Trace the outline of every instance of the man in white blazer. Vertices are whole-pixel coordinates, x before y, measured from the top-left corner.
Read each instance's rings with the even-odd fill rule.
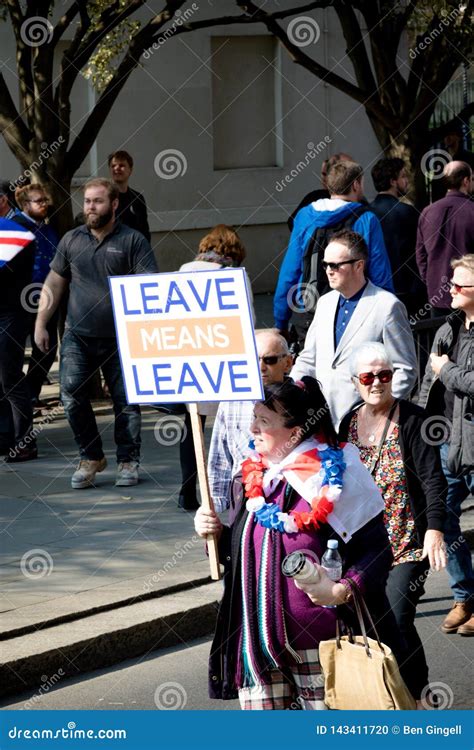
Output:
[[[351,352],[363,343],[369,341],[378,341],[384,344],[393,362],[394,372],[392,385],[394,397],[408,398],[416,381],[416,355],[414,342],[405,307],[394,294],[386,291],[367,280],[364,272],[368,256],[367,245],[361,235],[353,231],[343,230],[334,235],[325,250],[323,263],[332,291],[322,296],[318,302],[313,321],[308,331],[304,348],[297,359],[291,373],[291,378],[298,379],[305,375],[313,376],[319,381],[329,406],[336,429],[343,416],[361,400],[350,374],[349,363]]]

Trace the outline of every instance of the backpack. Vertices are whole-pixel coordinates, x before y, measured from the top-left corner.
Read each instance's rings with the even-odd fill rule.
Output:
[[[350,213],[343,219],[335,224],[328,226],[316,228],[309,241],[304,254],[302,264],[301,297],[305,313],[313,315],[315,310],[318,298],[330,290],[325,271],[322,266],[322,261],[325,249],[334,234],[342,229],[351,229],[356,221],[366,212],[370,210],[369,206],[364,205],[351,209]]]

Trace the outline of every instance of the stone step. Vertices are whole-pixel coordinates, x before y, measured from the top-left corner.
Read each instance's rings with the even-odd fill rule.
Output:
[[[214,628],[218,603],[222,595],[222,582],[212,582],[193,588],[92,615],[73,621],[42,629],[3,641],[0,656],[0,698],[17,694],[28,688],[35,688],[45,684],[57,684],[61,679],[115,664],[123,660],[210,634]]]

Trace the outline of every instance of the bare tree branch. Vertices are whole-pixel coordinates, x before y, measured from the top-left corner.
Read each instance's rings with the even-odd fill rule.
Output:
[[[339,19],[347,46],[346,52],[353,65],[357,81],[360,88],[368,92],[375,92],[377,87],[373,74],[357,17],[352,7],[348,3],[339,1],[335,5],[335,9]]]
[[[85,5],[84,0],[73,0],[71,5],[55,26],[51,42],[52,46],[56,47],[64,33],[65,33],[76,16],[81,10],[81,8]]]
[[[12,98],[5,80],[3,74],[0,74],[0,131],[9,147],[17,157],[24,168],[29,164],[29,160],[30,141],[33,135],[29,130],[20,116]]]
[[[150,21],[133,39],[125,56],[119,65],[113,77],[101,95],[71,147],[68,160],[72,173],[77,170],[91,148],[117,97],[131,74],[139,65],[141,56],[146,49],[150,47],[155,37],[159,35],[161,29],[170,19],[170,1],[164,10]],[[173,0],[173,13],[183,5],[186,0]]]
[[[285,30],[265,12],[249,0],[245,5],[247,12],[251,14],[255,21],[263,23],[272,34],[277,38],[289,53],[294,62],[300,65],[318,77],[362,104],[363,104],[368,114],[377,119],[386,127],[394,128],[394,120],[380,104],[374,91],[366,91],[352,84],[311,58],[298,46],[291,42]],[[243,4],[238,0],[239,5]]]

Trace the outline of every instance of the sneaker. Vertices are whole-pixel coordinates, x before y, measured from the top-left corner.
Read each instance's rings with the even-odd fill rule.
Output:
[[[139,464],[135,461],[128,462],[123,462],[118,464],[116,481],[115,486],[132,486],[137,485],[139,480],[138,473]]]
[[[472,615],[469,620],[458,628],[457,633],[463,636],[474,636],[474,615]]]
[[[101,472],[106,468],[107,464],[106,458],[104,457],[98,460],[81,459],[76,470],[71,479],[71,487],[74,489],[82,489],[94,486],[94,481],[96,474]]]
[[[441,626],[442,631],[447,634],[457,633],[459,628],[469,621],[471,619],[472,611],[470,605],[462,601],[455,601],[453,607]]]

